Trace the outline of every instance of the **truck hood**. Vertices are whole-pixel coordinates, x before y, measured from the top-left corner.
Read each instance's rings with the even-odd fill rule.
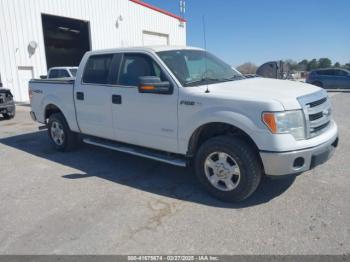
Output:
[[[285,110],[300,109],[300,105],[297,99],[299,97],[320,91],[320,88],[309,84],[295,81],[270,79],[258,77],[260,78],[256,78],[234,81],[208,85],[211,95],[227,98],[237,98],[257,100],[275,100],[281,103]]]

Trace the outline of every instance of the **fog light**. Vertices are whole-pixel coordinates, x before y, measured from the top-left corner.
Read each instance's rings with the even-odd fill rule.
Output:
[[[303,166],[305,162],[304,158],[303,157],[299,157],[295,159],[294,162],[293,167],[295,168],[299,168],[303,167]]]

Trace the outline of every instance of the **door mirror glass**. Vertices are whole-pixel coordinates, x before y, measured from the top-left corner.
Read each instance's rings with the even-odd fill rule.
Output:
[[[143,77],[139,77],[139,84],[138,89],[140,93],[145,93],[164,94],[171,94],[172,91],[170,82],[166,81],[161,81],[160,77],[152,76],[141,76]]]

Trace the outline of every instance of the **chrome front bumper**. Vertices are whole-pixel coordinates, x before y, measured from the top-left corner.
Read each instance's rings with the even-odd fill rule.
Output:
[[[295,174],[303,172],[312,169],[316,166],[326,162],[333,154],[338,144],[338,133],[334,137],[326,142],[320,145],[315,147],[302,150],[293,151],[289,152],[260,152],[260,154],[264,167],[266,175],[277,176],[282,175]]]

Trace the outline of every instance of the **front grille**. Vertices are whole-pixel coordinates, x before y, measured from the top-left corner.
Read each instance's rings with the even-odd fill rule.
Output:
[[[321,112],[314,114],[310,114],[309,116],[309,120],[312,121],[319,119],[323,117],[323,112]]]
[[[327,97],[326,97],[324,98],[323,98],[319,100],[312,102],[308,103],[307,106],[314,107],[322,104],[326,102],[327,101]]]
[[[307,138],[312,138],[321,134],[326,131],[330,124],[331,120],[331,106],[326,91],[323,91],[302,97],[298,99],[303,108],[305,114],[307,130]]]

